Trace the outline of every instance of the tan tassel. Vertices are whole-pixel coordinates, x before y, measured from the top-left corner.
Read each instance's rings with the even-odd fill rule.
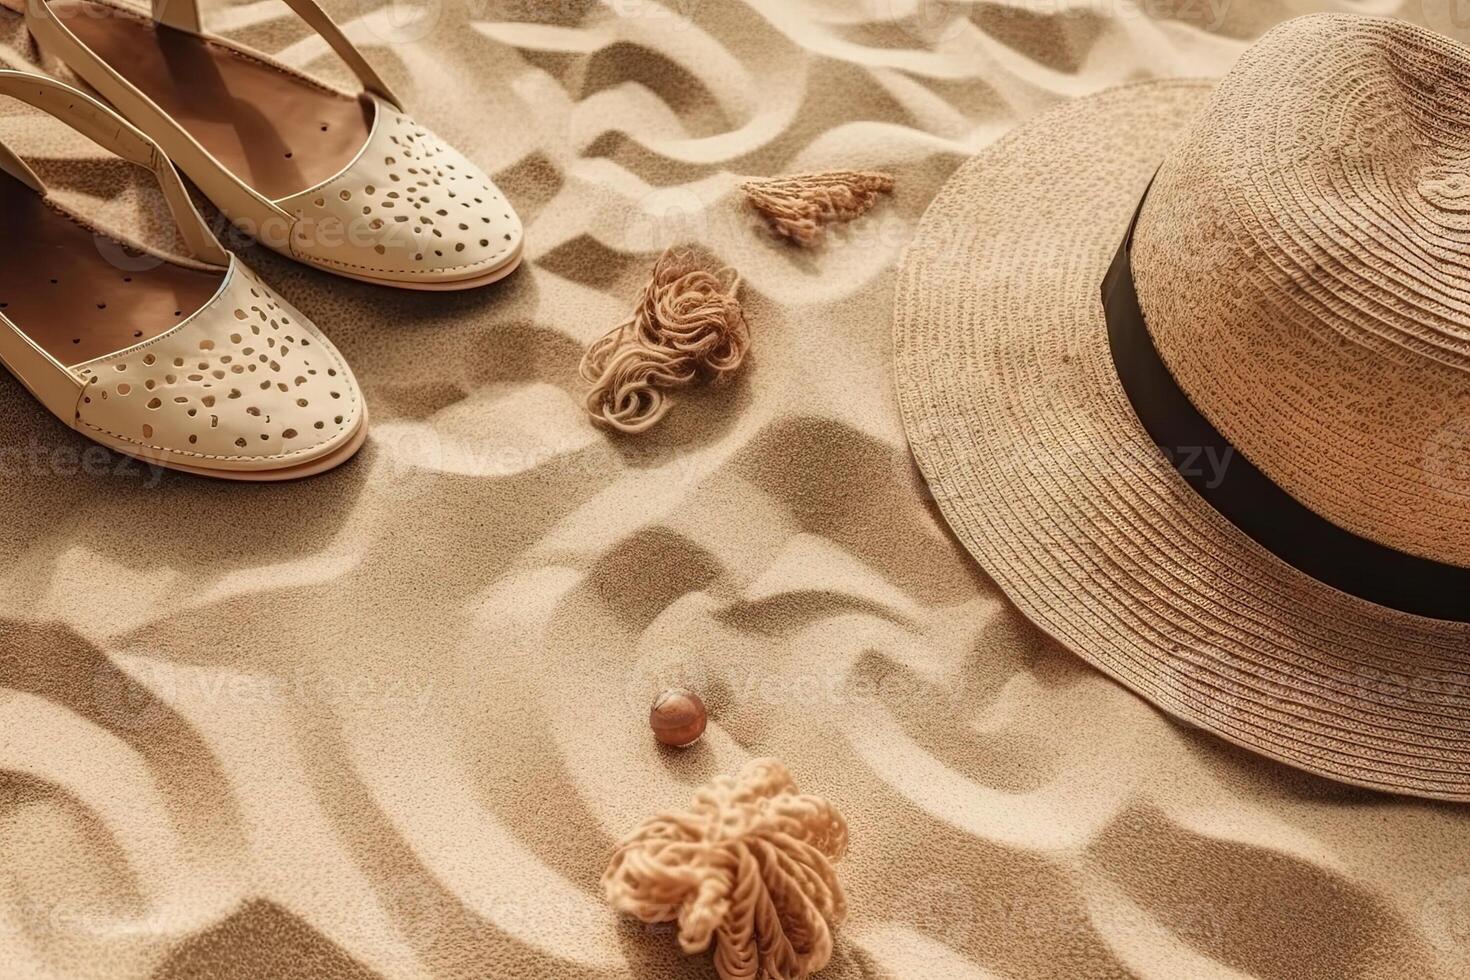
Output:
[[[802,980],[828,963],[833,951],[832,930],[847,914],[844,895],[832,865],[847,851],[847,825],[841,814],[823,798],[800,794],[785,766],[773,758],[750,761],[737,777],[721,777],[697,791],[689,810],[653,816],[622,841],[602,879],[605,894],[614,907],[647,923],[677,922],[680,947],[691,955],[714,945],[714,965],[721,980]]]
[[[892,193],[895,179],[887,173],[858,171],[827,171],[783,177],[752,179],[740,185],[751,203],[776,232],[802,245],[811,245],[820,239],[824,226],[835,221],[848,221],[865,213],[873,207],[880,193]]]
[[[737,294],[741,279],[729,266],[710,273],[689,250],[670,248],[660,257],[632,315],[588,348],[580,365],[581,376],[592,385],[585,404],[594,423],[628,433],[643,432],[658,422],[673,405],[662,389],[684,387],[698,380],[719,380],[739,368],[749,347],[749,332]]]

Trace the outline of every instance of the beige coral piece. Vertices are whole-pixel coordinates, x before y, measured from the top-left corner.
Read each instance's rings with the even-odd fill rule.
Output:
[[[775,759],[758,759],[748,763],[737,777],[720,777],[698,791],[688,811],[663,814],[645,821],[621,843],[601,881],[612,906],[647,923],[678,921],[681,949],[696,954],[715,944],[714,963],[722,980],[799,980],[828,964],[834,947],[831,929],[846,917],[845,899],[832,864],[847,852],[847,823],[828,801],[800,793],[785,766]]]
[[[809,246],[819,243],[829,223],[851,221],[873,208],[879,194],[891,194],[896,183],[893,176],[883,172],[834,170],[787,176],[751,179],[740,185],[751,205],[766,219],[773,231],[800,245]]]

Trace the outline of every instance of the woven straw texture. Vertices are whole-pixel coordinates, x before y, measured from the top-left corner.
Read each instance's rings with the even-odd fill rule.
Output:
[[[1452,564],[1470,565],[1470,465],[1465,462],[1470,413],[1470,51],[1432,32],[1395,20],[1317,15],[1287,22],[1249,50],[1217,90],[1205,115],[1162,166],[1140,221],[1134,259],[1140,299],[1161,355],[1194,403],[1248,458],[1297,499],[1338,525],[1393,548]]]
[[[1131,86],[1076,102],[1026,126],[965,165],[933,202],[904,261],[896,301],[895,343],[899,394],[910,444],[942,511],[960,539],[1028,617],[1075,652],[1171,714],[1273,758],[1337,780],[1416,795],[1470,800],[1470,627],[1408,616],[1344,595],[1288,567],[1236,529],[1194,493],[1143,431],[1113,371],[1099,297],[1099,285],[1139,198],[1165,154],[1188,136],[1191,118],[1231,107],[1231,86],[1213,103],[1203,82]],[[1345,18],[1319,28],[1302,21],[1270,34],[1241,69],[1263,75],[1256,82],[1295,92],[1293,78],[1275,77],[1266,61],[1270,48],[1294,48],[1306,31],[1349,29],[1359,21]],[[1209,281],[1189,282],[1179,273],[1182,309],[1203,309]],[[1262,382],[1284,382],[1273,359],[1273,373],[1238,387],[1267,406]],[[1227,302],[1246,303],[1245,277]],[[1222,311],[1214,333],[1230,329]]]

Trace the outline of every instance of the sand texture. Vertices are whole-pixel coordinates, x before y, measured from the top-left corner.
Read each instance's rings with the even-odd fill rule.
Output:
[[[951,537],[909,458],[893,391],[891,313],[895,263],[931,197],[959,162],[1056,102],[1140,78],[1222,73],[1250,40],[1284,17],[1328,6],[1303,0],[992,0],[445,0],[430,4],[326,3],[419,117],[492,173],[527,221],[527,265],[503,284],[457,296],[398,292],[330,277],[255,248],[244,257],[334,340],[355,367],[373,411],[374,433],[355,462],[292,486],[240,486],[113,465],[77,471],[86,444],[0,372],[0,978],[711,978],[712,967],[678,952],[671,930],[613,916],[597,885],[614,842],[640,820],[757,755],[783,758],[803,790],[833,800],[850,821],[851,851],[838,868],[852,909],[823,978],[1141,977],[1464,977],[1470,974],[1470,810],[1350,789],[1262,760],[1167,719],[1025,623]],[[612,439],[586,424],[576,364],[586,344],[624,317],[662,246],[696,240],[743,273],[753,353],[733,384],[690,392],[650,434]],[[738,178],[828,168],[889,169],[897,191],[818,250],[799,251],[766,235],[739,202]],[[0,107],[0,137],[27,151],[68,200],[124,227],[163,228],[147,178],[44,119]],[[214,28],[337,81],[346,73],[282,4],[210,6]],[[644,722],[653,693],[673,682],[699,690],[713,716],[703,742],[682,753],[657,746]],[[1470,37],[1442,2],[1342,1],[1331,9],[1397,14]],[[37,59],[17,16],[0,10],[0,53],[11,68]]]

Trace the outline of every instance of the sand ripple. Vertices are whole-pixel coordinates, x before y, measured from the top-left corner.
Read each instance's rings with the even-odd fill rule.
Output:
[[[490,169],[527,219],[529,262],[511,281],[476,294],[428,298],[333,280],[259,251],[248,258],[351,358],[374,406],[376,432],[358,462],[304,485],[250,488],[125,472],[76,473],[82,442],[56,425],[7,376],[0,379],[0,912],[0,973],[7,977],[705,977],[709,967],[679,955],[669,933],[610,917],[596,885],[611,843],[639,819],[756,754],[775,754],[849,816],[854,849],[841,869],[853,909],[829,977],[1467,976],[1470,966],[1470,819],[1463,810],[1352,791],[1257,759],[1165,719],[1023,623],[949,537],[908,457],[891,386],[890,312],[894,265],[928,200],[960,161],[1053,102],[1141,76],[1217,72],[1271,22],[1317,4],[1191,0],[1136,5],[1085,0],[472,0],[419,6],[343,0],[328,4],[425,120]],[[585,344],[623,316],[658,249],[696,240],[744,273],[755,353],[734,384],[685,396],[663,425],[639,441],[608,440],[584,423],[575,364]],[[738,177],[826,167],[885,167],[900,175],[895,196],[809,254],[774,243],[737,200]],[[0,131],[33,151],[66,194],[105,200],[112,220],[150,227],[147,184],[120,167],[78,168],[87,151],[50,127],[20,126],[7,106]],[[344,75],[281,5],[244,3],[215,10],[219,25],[293,64]],[[706,740],[684,754],[658,750],[642,725],[653,692],[675,682],[699,688],[714,715]],[[32,63],[17,17],[0,18],[6,64]],[[1352,8],[1446,20],[1434,4],[1345,3]]]

